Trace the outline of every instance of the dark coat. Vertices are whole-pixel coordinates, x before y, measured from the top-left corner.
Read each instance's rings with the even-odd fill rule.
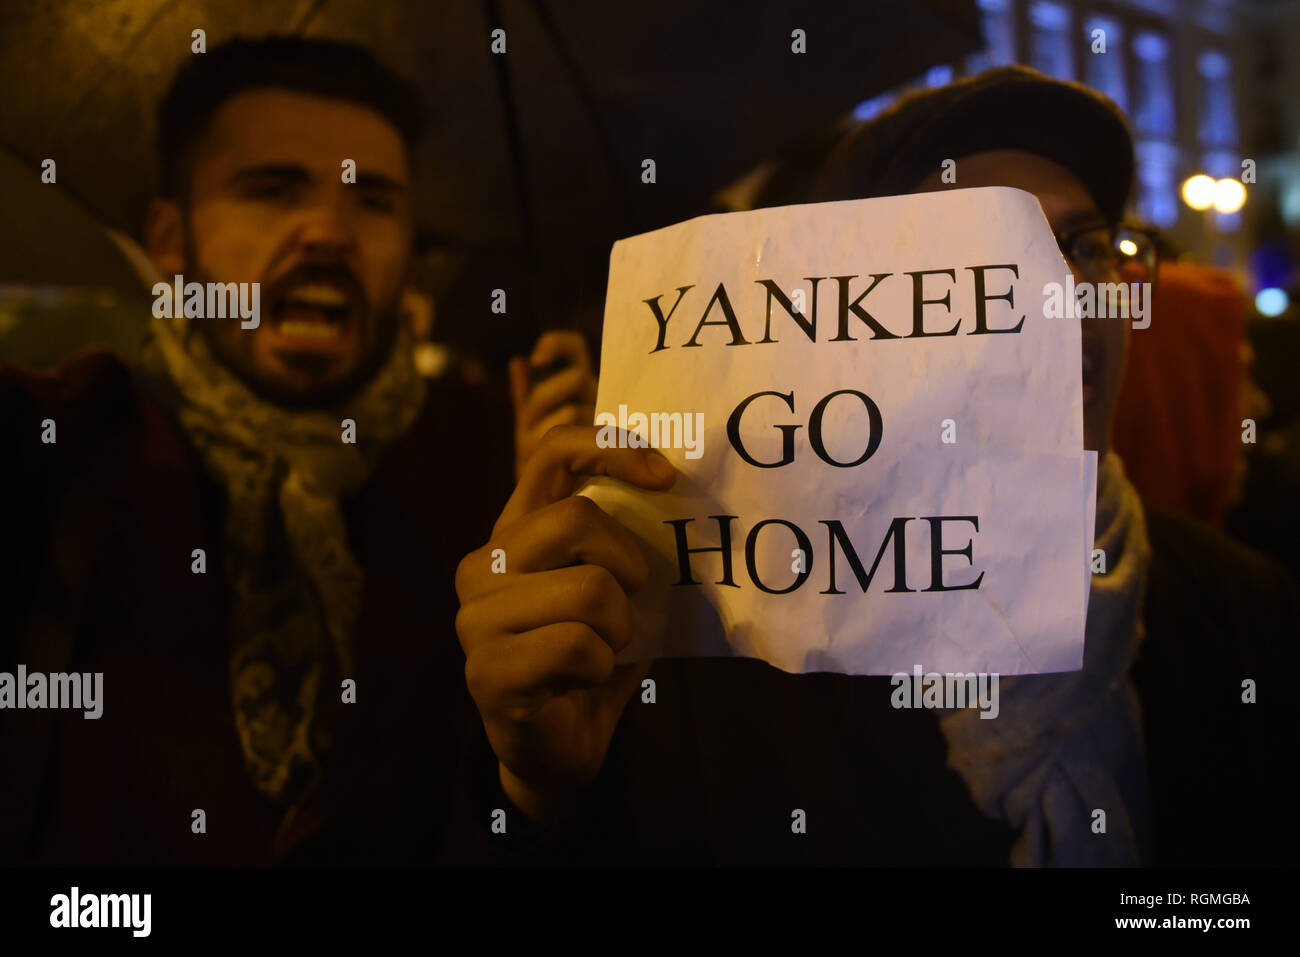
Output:
[[[887,679],[825,675],[791,676],[750,660],[657,661],[655,704],[631,699],[604,768],[567,826],[537,834],[498,791],[494,760],[466,692],[455,631],[454,567],[463,554],[482,545],[510,489],[509,425],[504,408],[462,387],[434,386],[424,414],[346,509],[354,549],[368,575],[358,642],[358,702],[326,766],[327,785],[292,825],[282,824],[245,775],[230,708],[220,545],[224,493],[207,479],[182,434],[116,358],[100,354],[79,359],[51,377],[0,369],[0,434],[6,526],[0,541],[0,671],[104,671],[104,717],[93,722],[76,711],[0,711],[0,861],[75,864],[423,863],[562,862],[777,864],[1004,864],[1013,834],[979,814],[960,779],[944,767],[945,745],[932,712],[892,710]],[[1145,608],[1148,636],[1133,674],[1143,703],[1158,864],[1292,863],[1298,849],[1290,803],[1297,724],[1289,693],[1296,662],[1296,601],[1286,578],[1267,560],[1203,527],[1149,512],[1153,557]],[[490,832],[491,810],[508,808],[506,836]],[[208,574],[191,573],[191,550],[207,550]],[[1258,682],[1258,704],[1241,703],[1242,679]],[[39,442],[44,418],[57,422],[57,444]],[[192,834],[191,813],[206,811],[207,834]],[[794,810],[805,812],[806,834],[791,832]]]
[[[959,776],[944,767],[946,747],[933,712],[891,708],[889,678],[786,674],[759,662],[738,660],[658,660],[649,674],[656,681],[656,704],[633,697],[614,737],[606,763],[569,820],[544,832],[534,829],[502,793],[480,723],[457,805],[458,823],[447,846],[452,861],[522,864],[582,863],[960,865],[1005,865],[1015,834],[979,814]],[[1147,510],[1153,555],[1144,607],[1147,635],[1132,673],[1142,706],[1153,822],[1152,865],[1293,865],[1300,848],[1294,803],[1297,721],[1293,692],[1297,660],[1297,601],[1291,583],[1274,563],[1203,525]],[[1244,678],[1257,682],[1258,703],[1242,703]],[[506,834],[491,831],[492,810],[506,810]],[[805,811],[806,834],[792,832],[795,810]]]
[[[1300,819],[1295,812],[1297,739],[1300,735],[1300,712],[1296,708],[1295,681],[1300,665],[1300,605],[1294,584],[1278,564],[1207,526],[1148,509],[1147,517],[1153,552],[1144,615],[1148,634],[1132,673],[1142,701],[1155,829],[1154,864],[1175,866],[1222,865],[1293,865],[1300,854]],[[1258,697],[1253,705],[1242,702],[1244,680],[1254,680]]]
[[[0,369],[0,447],[5,450],[2,484],[6,531],[0,542],[0,670],[103,672],[103,716],[89,721],[78,711],[0,711],[0,862],[112,865],[414,862],[431,860],[438,854],[469,707],[455,622],[454,570],[461,556],[484,543],[512,485],[512,434],[507,408],[472,389],[434,382],[418,423],[388,452],[364,489],[345,505],[351,544],[368,577],[357,637],[357,704],[344,707],[338,742],[325,763],[325,786],[286,827],[246,775],[230,706],[226,625],[227,596],[221,552],[225,492],[207,478],[186,438],[120,360],[93,352],[48,375]],[[207,574],[190,571],[194,548],[206,549]],[[55,419],[57,443],[41,444],[41,422]],[[207,833],[191,833],[192,811],[205,810]]]

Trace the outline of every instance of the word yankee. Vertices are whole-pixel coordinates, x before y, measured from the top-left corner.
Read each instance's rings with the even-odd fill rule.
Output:
[[[699,336],[706,327],[726,327],[731,339],[724,344],[732,346],[774,343],[771,333],[774,301],[811,341],[817,341],[818,302],[820,282],[834,280],[837,297],[835,334],[828,342],[858,341],[850,334],[850,316],[855,317],[871,331],[871,339],[906,339],[957,335],[964,320],[957,317],[947,329],[925,329],[925,306],[940,307],[951,317],[952,291],[958,281],[956,268],[939,268],[902,273],[910,279],[912,331],[896,333],[868,311],[862,303],[895,273],[870,274],[870,282],[855,297],[852,284],[859,276],[805,277],[804,281],[811,284],[811,311],[805,316],[800,289],[793,300],[775,280],[767,279],[755,281],[767,291],[763,339],[747,338],[724,282],[717,285],[704,307],[691,337],[683,342],[682,348],[700,348]],[[968,335],[1020,333],[1025,316],[1009,325],[989,326],[988,302],[1004,300],[1008,309],[1014,309],[1014,283],[1003,292],[990,295],[986,290],[986,272],[1002,269],[1018,280],[1020,267],[1015,263],[961,267],[971,273],[974,307],[973,326]],[[651,354],[667,349],[668,324],[694,285],[678,286],[676,299],[665,315],[662,306],[663,294],[643,300],[652,313],[658,328],[657,342]],[[721,318],[709,318],[715,309]]]
[[[215,283],[185,282],[182,275],[174,275],[173,283],[159,282],[152,287],[154,298],[153,315],[158,318],[175,318],[182,315],[188,318],[240,318],[242,329],[256,329],[260,323],[260,283]]]

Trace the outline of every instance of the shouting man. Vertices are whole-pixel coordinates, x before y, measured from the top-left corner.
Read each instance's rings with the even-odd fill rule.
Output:
[[[424,121],[415,89],[357,46],[275,36],[233,41],[191,59],[177,75],[158,112],[164,191],[149,209],[145,245],[164,278],[229,291],[245,309],[207,316],[208,297],[186,295],[154,310],[147,347],[131,364],[105,352],[86,353],[47,375],[0,368],[7,521],[0,669],[34,675],[101,674],[98,719],[45,706],[21,689],[27,709],[0,711],[6,774],[0,845],[15,860],[63,864],[427,861],[437,853],[457,762],[464,665],[451,629],[455,559],[484,535],[513,478],[512,433],[521,462],[543,428],[578,418],[595,394],[578,337],[544,337],[531,359],[539,366],[567,356],[569,371],[530,391],[515,385],[517,429],[495,397],[418,375],[400,307],[413,255],[412,152]]]

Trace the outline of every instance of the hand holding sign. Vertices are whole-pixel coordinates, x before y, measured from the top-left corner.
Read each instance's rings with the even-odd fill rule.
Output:
[[[466,557],[457,569],[456,586],[461,605],[455,626],[466,655],[466,680],[500,764],[501,781],[510,799],[536,821],[558,815],[568,799],[597,773],[622,710],[649,665],[615,665],[615,656],[632,638],[630,594],[647,578],[647,564],[634,537],[589,500],[570,494],[586,475],[608,476],[650,491],[671,487],[675,471],[659,453],[650,450],[600,449],[592,427],[560,426],[549,431],[531,457],[515,491],[495,525],[489,543]]]

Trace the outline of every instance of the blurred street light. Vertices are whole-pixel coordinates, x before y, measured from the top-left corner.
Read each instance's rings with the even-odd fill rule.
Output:
[[[1214,202],[1216,183],[1211,177],[1203,174],[1198,174],[1191,177],[1184,182],[1182,189],[1182,196],[1186,204],[1194,210],[1205,210],[1211,207]]]
[[[1219,213],[1228,214],[1234,213],[1241,209],[1245,202],[1246,192],[1242,183],[1235,179],[1229,178],[1223,178],[1214,183],[1213,206]]]

